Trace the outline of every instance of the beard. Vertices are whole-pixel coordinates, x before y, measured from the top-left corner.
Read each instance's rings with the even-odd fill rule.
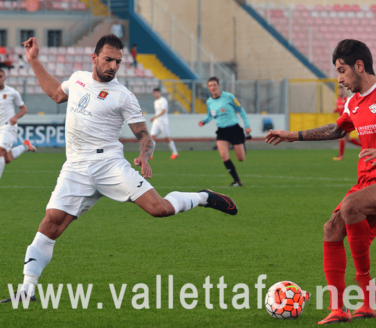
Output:
[[[350,89],[352,93],[355,93],[360,91],[360,89],[361,77],[354,71],[356,70],[353,70],[355,75],[355,77],[354,86]]]
[[[108,82],[112,81],[115,77],[115,71],[111,70],[108,70],[104,72],[96,68],[96,71],[97,75],[102,82]],[[109,76],[104,74],[107,73],[113,73],[113,76]]]

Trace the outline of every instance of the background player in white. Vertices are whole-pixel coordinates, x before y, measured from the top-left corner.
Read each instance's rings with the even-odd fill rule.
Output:
[[[42,88],[54,101],[61,103],[68,100],[66,123],[66,150],[67,160],[62,169],[46,210],[46,214],[31,245],[27,248],[24,265],[24,281],[22,289],[16,293],[16,299],[20,300],[26,296],[35,302],[35,287],[44,268],[51,260],[55,241],[72,222],[92,207],[102,195],[121,202],[132,201],[152,216],[165,217],[189,210],[197,206],[210,207],[234,215],[238,212],[236,205],[229,197],[204,189],[197,193],[170,192],[164,199],[160,196],[145,178],[151,178],[152,170],[148,163],[153,147],[152,140],[147,130],[144,118],[136,98],[128,89],[117,81],[115,75],[121,63],[123,44],[115,35],[106,35],[98,41],[92,58],[94,69],[93,73],[78,71],[73,74],[70,79],[62,84],[48,73],[38,59],[39,47],[35,37],[24,42],[27,58]],[[118,140],[124,122],[127,122],[140,144],[140,156],[134,160],[134,164],[141,167],[142,176],[134,169],[124,157],[123,146]],[[10,302],[10,298],[0,302],[1,303]]]
[[[0,178],[1,178],[5,165],[11,162],[25,151],[36,151],[36,147],[31,144],[29,140],[25,140],[23,145],[12,148],[13,144],[17,141],[17,125],[18,119],[25,115],[27,113],[27,109],[18,91],[6,85],[5,84],[6,77],[4,70],[0,69]],[[20,111],[16,114],[16,106],[20,107]]]
[[[168,116],[168,102],[166,98],[161,96],[161,92],[159,88],[155,88],[153,91],[153,94],[156,99],[154,103],[155,116],[150,119],[152,125],[150,133],[152,137],[153,141],[154,149],[156,144],[156,138],[159,134],[163,134],[167,143],[169,147],[172,152],[171,159],[173,160],[177,158],[178,154],[174,141],[170,138],[170,134]]]

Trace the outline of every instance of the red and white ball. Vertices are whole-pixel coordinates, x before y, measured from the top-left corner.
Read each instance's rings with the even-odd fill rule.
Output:
[[[306,292],[301,289],[298,285],[290,281],[282,281],[277,283],[270,287],[266,295],[265,300],[265,305],[266,309],[270,316],[279,319],[285,319],[296,318],[300,316],[304,310],[306,297]]]

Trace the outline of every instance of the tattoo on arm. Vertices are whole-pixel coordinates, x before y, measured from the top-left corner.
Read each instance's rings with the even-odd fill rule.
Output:
[[[138,123],[130,124],[129,126],[136,137],[138,139],[140,148],[140,156],[143,157],[147,157],[147,159],[149,159],[152,153],[153,149],[153,144],[152,139],[147,129],[145,122],[142,122]]]
[[[318,140],[330,140],[342,138],[347,134],[347,131],[342,129],[336,124],[332,123],[333,124],[328,124],[314,129],[302,131],[299,131],[299,140],[311,141]]]

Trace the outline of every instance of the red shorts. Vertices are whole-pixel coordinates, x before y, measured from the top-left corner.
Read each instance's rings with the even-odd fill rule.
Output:
[[[352,187],[346,194],[345,197],[348,195],[367,187],[376,183],[376,178],[375,180],[371,180],[365,183],[357,184]],[[376,226],[375,224],[372,228],[371,226],[370,245],[376,236]],[[342,203],[340,203],[333,212],[333,213],[339,210],[340,210],[341,204]]]

